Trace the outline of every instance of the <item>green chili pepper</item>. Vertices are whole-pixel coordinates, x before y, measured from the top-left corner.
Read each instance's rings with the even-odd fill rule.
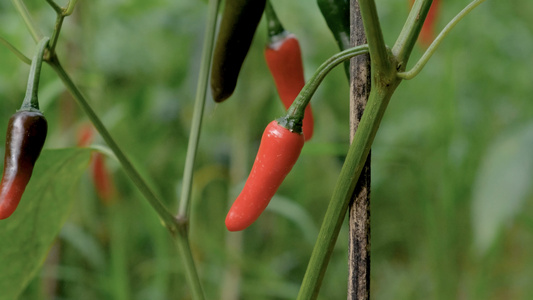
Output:
[[[317,0],[319,8],[326,21],[326,22],[336,41],[340,50],[345,50],[351,47],[350,38],[350,0]],[[349,74],[349,61],[344,64],[347,75]]]
[[[221,102],[230,97],[235,88],[240,70],[250,47],[256,30],[264,10],[266,0],[226,0],[223,14],[214,52],[211,74],[211,87],[213,99],[217,102]]]

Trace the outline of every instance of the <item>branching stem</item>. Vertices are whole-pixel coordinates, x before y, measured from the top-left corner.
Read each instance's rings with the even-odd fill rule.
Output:
[[[442,41],[457,24],[461,20],[476,7],[486,0],[474,0],[468,5],[448,23],[435,39],[412,69],[405,72],[401,72],[397,73],[397,76],[402,79],[406,79],[408,80],[414,78],[424,67]]]

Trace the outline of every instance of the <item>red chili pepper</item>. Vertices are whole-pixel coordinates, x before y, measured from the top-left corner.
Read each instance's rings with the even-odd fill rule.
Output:
[[[94,128],[90,123],[87,123],[82,125],[80,129],[78,131],[78,137],[77,146],[80,147],[85,147],[89,146],[92,142],[94,137],[94,133],[95,129]]]
[[[93,154],[92,160],[93,160],[91,165],[92,175],[93,182],[95,186],[97,194],[103,202],[108,204],[112,202],[114,198],[115,193],[114,184],[110,173],[105,163],[105,157],[101,152],[97,152]]]
[[[433,0],[432,4],[428,13],[425,20],[419,36],[419,41],[423,47],[429,47],[433,41],[435,37],[435,26],[440,7],[440,0]],[[410,5],[412,6],[415,0],[410,0]]]
[[[274,195],[286,176],[291,170],[298,158],[304,143],[304,138],[302,134],[290,130],[280,125],[277,120],[270,122],[263,134],[260,146],[250,174],[242,191],[233,204],[226,218],[225,222],[226,226],[229,231],[237,231],[245,229],[255,221],[264,210]]]
[[[286,109],[288,109],[305,84],[303,66],[299,42],[293,34],[287,34],[285,31],[285,36],[273,43],[269,44],[264,53],[268,67],[273,77],[280,97]],[[304,115],[303,124],[303,133],[306,141],[310,139],[313,135],[314,127],[314,121],[311,106],[307,105]]]
[[[91,157],[91,175],[96,192],[98,196],[104,203],[109,204],[114,200],[116,191],[112,176],[109,171],[105,163],[105,156],[99,152],[95,152]],[[78,133],[78,147],[86,147],[90,145],[93,139],[95,132],[94,127],[90,124],[86,124],[81,127]]]

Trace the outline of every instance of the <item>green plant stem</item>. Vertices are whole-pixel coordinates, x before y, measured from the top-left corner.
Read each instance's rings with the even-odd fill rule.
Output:
[[[354,189],[363,168],[371,146],[382,119],[384,113],[391,97],[400,80],[397,80],[386,88],[376,89],[372,90],[366,107],[360,123],[348,152],[346,160],[342,168],[334,191],[328,207],[304,277],[297,299],[301,300],[306,299],[316,299],[333,249],[339,232],[347,212],[350,200]]]
[[[168,210],[156,196],[116,143],[109,133],[106,128],[88,103],[85,98],[61,65],[57,57],[55,56],[50,58],[49,64],[58,75],[74,98],[85,112],[94,125],[97,130],[113,152],[122,166],[124,170],[157,213],[164,224],[174,236],[178,231],[177,221]]]
[[[44,53],[49,42],[49,38],[45,37],[38,43],[36,51],[31,64],[27,87],[25,97],[22,104],[20,110],[39,110],[38,95],[38,91],[41,71]]]
[[[180,203],[178,213],[179,219],[187,218],[188,214],[191,194],[194,166],[200,135],[208,82],[209,71],[212,55],[220,0],[209,0],[208,13],[204,38],[201,63],[199,75],[194,109],[188,145],[187,154],[182,182],[182,187]]]
[[[56,55],[55,54],[55,50],[59,36],[62,26],[65,16],[61,12],[57,14],[56,22],[55,24],[53,33],[50,42],[50,48],[49,46],[50,52],[50,56]]]
[[[55,10],[57,14],[61,14],[63,9],[57,4],[52,0],[46,0],[47,3]]]
[[[399,69],[404,70],[407,64],[407,62],[416,42],[425,20],[431,6],[433,0],[416,0],[413,5],[406,21],[393,47],[392,52],[396,57],[399,63]]]
[[[369,53],[371,60],[371,67],[374,78],[372,78],[372,85],[381,83],[375,78],[379,77],[381,72],[387,72],[392,68],[387,49],[384,40],[374,0],[360,0],[359,3],[369,49]]]
[[[50,43],[49,50],[49,56],[51,57],[55,55],[55,50],[60,33],[64,19],[68,16],[72,14],[74,8],[78,0],[70,0],[66,8],[61,7],[52,0],[47,0],[47,2],[55,11],[57,15],[55,24],[54,29]]]
[[[4,38],[0,37],[0,43],[2,43],[4,45],[13,53],[23,62],[27,64],[31,64],[31,59],[26,56],[21,52],[14,46],[6,40]]]
[[[435,39],[422,56],[412,69],[406,72],[397,73],[397,76],[402,79],[411,79],[415,77],[423,68],[429,60],[436,50],[442,41],[457,24],[461,20],[476,7],[486,0],[474,0],[468,5],[448,23]]]
[[[284,118],[284,126],[289,129],[293,130],[297,130],[296,127],[299,127],[301,132],[301,123],[303,119],[305,109],[320,84],[327,74],[335,67],[341,63],[351,58],[361,54],[368,53],[368,45],[362,45],[347,49],[332,56],[317,69],[311,79],[308,80],[288,110],[287,114]]]
[[[188,229],[180,230],[180,234],[177,235],[175,240],[183,262],[186,272],[186,278],[192,293],[192,299],[197,300],[201,300],[205,298],[204,296],[202,287],[198,276],[197,271],[189,242],[188,233]]]
[[[388,53],[384,43],[375,5],[374,0],[360,0],[359,4],[368,44],[369,53],[371,60],[371,69],[372,75],[370,96],[342,169],[325,216],[302,283],[297,299],[316,299],[334,246],[344,219],[347,212],[350,200],[366,160],[375,136],[389,101],[394,91],[401,81],[396,75],[396,70],[393,66],[394,57]]]
[[[175,218],[155,195],[155,194],[150,188],[113,139],[103,124],[87,102],[84,97],[65,71],[55,55],[49,62],[51,66],[58,75],[74,98],[83,109],[104,140],[117,158],[125,171],[159,216],[165,226],[170,232],[177,244],[185,266],[187,281],[192,291],[194,300],[200,300],[204,299],[202,290],[192,255],[188,240],[187,229],[187,224]]]
[[[74,9],[76,5],[78,0],[70,0],[67,6],[67,8],[63,11],[64,16],[68,16],[72,14]]]
[[[27,27],[35,42],[37,42],[41,40],[43,35],[35,24],[25,5],[22,0],[11,0],[14,5],[16,9],[23,19]]]

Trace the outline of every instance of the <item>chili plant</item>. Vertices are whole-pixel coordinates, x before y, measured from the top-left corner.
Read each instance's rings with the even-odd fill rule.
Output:
[[[375,2],[371,0],[360,0],[359,5],[368,44],[351,47],[347,45],[346,22],[334,22],[326,7],[331,1],[320,1],[320,6],[342,51],[333,55],[316,69],[312,77],[302,86],[302,80],[294,80],[290,95],[280,92],[281,98],[295,98],[283,117],[271,123],[266,130],[256,163],[242,193],[229,213],[226,224],[230,230],[243,230],[258,218],[296,161],[304,144],[304,137],[306,133],[304,115],[311,116],[309,103],[322,82],[332,69],[358,55],[366,54],[370,55],[371,71],[371,90],[367,104],[341,170],[319,233],[297,299],[317,299],[327,265],[347,211],[350,199],[390,100],[402,81],[414,78],[423,68],[444,38],[461,19],[485,0],[474,0],[446,25],[411,69],[406,68],[433,0],[416,0],[400,33],[392,47],[386,46]],[[248,1],[226,1],[216,47],[214,43],[220,0],[209,0],[206,25],[198,79],[195,104],[181,186],[180,197],[176,212],[172,212],[168,201],[164,201],[141,174],[109,132],[78,86],[63,66],[56,50],[64,20],[73,13],[77,1],[70,0],[64,8],[51,0],[46,0],[56,14],[55,25],[48,41],[40,44],[38,56],[31,60],[4,38],[0,39],[22,62],[35,64],[43,59],[57,75],[70,94],[83,110],[103,139],[109,149],[91,149],[100,151],[117,160],[123,170],[152,208],[175,242],[184,266],[187,281],[193,299],[205,299],[193,252],[189,241],[190,205],[197,148],[200,138],[211,58],[215,49],[211,80],[212,93],[216,102],[221,102],[234,92],[239,74],[245,58],[254,48],[250,47],[264,8],[263,2],[255,3]],[[35,41],[42,41],[44,35],[34,21],[30,12],[21,0],[12,0]],[[46,135],[46,130],[37,134],[43,140],[31,147],[31,153],[22,152],[31,161],[25,169],[26,174],[30,174]],[[20,199],[19,191],[15,200],[1,200],[1,219],[9,216]],[[6,162],[4,168],[9,168],[12,163],[9,159],[12,148],[9,143],[6,149]],[[273,33],[283,39],[287,38],[282,31]],[[298,67],[298,76],[303,77],[303,68]],[[345,5],[338,15],[346,15]],[[8,201],[9,211],[3,207],[4,201]],[[37,87],[31,89],[36,99]],[[267,13],[273,14],[272,8],[268,6]],[[24,178],[24,187],[29,179],[29,175]],[[2,185],[2,197],[4,197],[4,179]],[[9,178],[10,173],[4,172],[4,177]],[[249,12],[238,10],[245,7]],[[300,91],[296,97],[294,90]],[[8,142],[12,140],[12,136],[8,136]],[[273,167],[276,172],[269,173]]]

